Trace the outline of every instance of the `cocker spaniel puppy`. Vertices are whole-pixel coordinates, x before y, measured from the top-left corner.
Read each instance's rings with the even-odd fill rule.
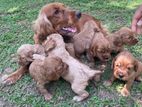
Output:
[[[61,35],[57,34],[52,34],[47,37],[47,42],[48,44],[48,40],[52,39],[52,40],[56,42],[56,47],[50,51],[48,52],[49,56],[52,56],[61,58],[63,62],[67,64],[68,66],[68,73],[67,73],[61,77],[63,78],[67,81],[70,82],[72,90],[78,95],[74,97],[73,100],[77,101],[81,101],[88,97],[89,95],[89,94],[85,89],[88,84],[88,82],[93,76],[97,74],[102,73],[101,71],[97,70],[93,70],[86,65],[80,62],[74,58],[67,52],[65,48],[65,44]]]
[[[138,41],[135,34],[134,33],[130,28],[126,27],[122,27],[121,29],[113,33],[109,36],[107,36],[108,39],[111,45],[111,51],[112,53],[116,53],[120,52],[124,50],[124,45],[126,45],[130,46],[135,45]]]
[[[76,57],[80,58],[80,56],[84,53],[88,53],[89,51],[89,49],[92,43],[92,39],[94,38],[96,32],[98,32],[100,30],[96,23],[92,20],[88,21],[85,23],[83,28],[81,32],[77,34],[73,37],[73,41],[75,53]]]
[[[119,79],[125,81],[126,83],[121,91],[121,93],[123,96],[127,96],[130,95],[130,91],[129,93],[131,87],[133,84],[134,80],[136,80],[141,81],[142,79],[141,80],[140,75],[142,72],[142,63],[135,58],[131,53],[127,51],[122,51],[124,52],[120,52],[114,59],[112,63],[113,74],[112,75],[111,79],[105,83],[108,86],[112,85],[113,82],[117,79]]]
[[[110,51],[111,52],[110,48],[110,44],[106,37],[104,36],[102,32],[98,31],[99,32],[96,32],[94,37],[93,37],[91,45],[89,51],[89,55],[88,56],[91,61],[95,61],[94,60],[95,57],[102,61],[103,62],[104,62],[108,61],[111,57]]]
[[[18,59],[18,63],[20,66],[20,68],[19,68],[14,72],[8,76],[6,76],[8,77],[4,79],[3,83],[9,84],[13,84],[14,83],[21,78],[21,77],[24,73],[28,71],[29,67],[29,66],[33,60],[33,56],[31,55],[35,54],[39,54],[44,56],[48,54],[45,54],[49,51],[48,50],[52,49],[55,45],[54,40],[52,43],[50,40],[46,46],[48,45],[48,48],[47,46],[45,51],[45,48],[41,45],[37,44],[33,45],[29,44],[25,44],[19,47],[17,51]]]
[[[37,59],[43,59],[41,60],[36,60],[36,56],[34,53],[33,58],[34,59],[35,59],[31,64],[29,68],[29,72],[30,74],[36,82],[37,84],[37,86],[41,94],[44,95],[45,100],[47,101],[51,99],[52,97],[52,96],[45,87],[45,84],[51,82],[49,81],[54,81],[59,79],[61,76],[66,75],[66,74],[68,70],[68,65],[64,63],[63,62],[59,57],[52,57],[48,56],[46,57],[41,55],[41,57]],[[38,53],[37,55],[39,55]]]

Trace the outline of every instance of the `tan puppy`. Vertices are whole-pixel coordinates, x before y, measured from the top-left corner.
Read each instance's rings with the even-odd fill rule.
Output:
[[[82,31],[73,37],[73,42],[76,56],[79,58],[80,58],[81,54],[86,53],[90,52],[89,51],[90,45],[91,47],[92,40],[96,32],[98,32],[100,30],[96,23],[92,20],[88,21],[85,23],[83,28]]]
[[[130,92],[129,92],[132,85],[135,79],[136,80],[141,81],[140,75],[142,72],[142,63],[135,58],[134,57],[131,53],[127,51],[122,51],[124,52],[119,53],[114,59],[112,63],[113,73],[113,74],[110,80],[108,81],[107,81],[106,85],[109,86],[113,83],[114,80],[119,79],[127,82],[126,83],[126,85],[125,83],[123,90],[122,88],[121,93],[123,96],[127,96],[130,95]]]
[[[12,84],[16,82],[16,81],[20,79],[23,74],[28,71],[29,66],[33,60],[32,55],[35,53],[43,55],[45,55],[45,52],[43,46],[36,44],[37,45],[25,44],[21,46],[20,46],[17,51],[18,59],[18,63],[20,66],[17,70],[8,76],[3,81],[3,83],[8,84]]]
[[[78,95],[73,98],[73,100],[77,101],[81,101],[88,97],[89,95],[89,94],[85,89],[88,84],[88,80],[92,78],[95,75],[101,73],[101,71],[95,70],[93,70],[86,65],[80,62],[74,58],[67,52],[65,48],[65,44],[61,35],[57,34],[52,34],[47,37],[47,42],[48,44],[48,40],[52,39],[53,40],[56,42],[56,47],[50,51],[49,52],[49,56],[53,56],[61,58],[63,62],[67,64],[69,67],[68,71],[69,70],[67,74],[62,76],[65,80],[71,83],[71,87],[73,91]],[[37,57],[38,59],[38,54]]]
[[[109,36],[107,36],[108,39],[111,45],[111,51],[117,53],[124,50],[124,45],[126,45],[130,46],[135,45],[138,41],[135,34],[134,34],[130,28],[126,27],[122,27],[121,29],[113,33]]]
[[[31,64],[29,68],[29,72],[30,74],[34,79],[37,83],[37,86],[41,94],[45,96],[44,97],[46,101],[51,99],[52,97],[52,96],[44,86],[45,84],[51,82],[49,81],[54,81],[59,79],[59,78],[67,73],[68,66],[66,65],[68,64],[63,63],[61,59],[58,57],[49,57],[51,56],[46,57],[42,56],[41,59],[43,60],[34,60]]]

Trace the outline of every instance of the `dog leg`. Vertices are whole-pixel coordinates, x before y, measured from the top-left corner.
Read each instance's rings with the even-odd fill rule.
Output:
[[[21,78],[24,74],[24,73],[28,71],[28,66],[22,66],[18,69],[16,70],[18,71],[16,71],[5,78],[2,82],[3,83],[9,85],[13,84]]]
[[[73,99],[73,100],[78,102],[83,100],[89,96],[89,94],[85,89],[87,85],[87,83],[83,84],[72,84],[72,89],[77,95],[78,96],[74,96]]]
[[[104,86],[111,86],[112,84],[116,79],[113,75],[112,75],[111,79],[106,81],[102,84],[104,84]]]
[[[33,39],[35,44],[40,44],[38,35],[36,34],[34,34]]]
[[[121,91],[122,96],[129,96],[130,94],[130,92],[129,92],[132,85],[134,81],[134,78],[133,78],[126,83]]]
[[[46,90],[44,86],[45,82],[38,82],[37,85],[39,92],[43,95],[45,100],[48,101],[52,99],[52,95],[49,93],[47,89]]]

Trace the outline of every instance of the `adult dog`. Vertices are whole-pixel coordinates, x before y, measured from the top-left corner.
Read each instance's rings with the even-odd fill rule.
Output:
[[[66,7],[64,4],[55,2],[56,3],[51,3],[46,5],[42,7],[41,11],[39,13],[38,18],[34,21],[33,28],[35,33],[34,38],[35,43],[41,43],[45,40],[48,35],[53,33],[57,33],[61,34],[64,38],[70,37],[71,38],[75,35],[82,31],[84,24],[88,21],[93,20],[97,25],[98,29],[104,33],[106,33],[106,31],[101,25],[100,21],[93,17],[89,15],[85,14],[75,11],[72,10]]]

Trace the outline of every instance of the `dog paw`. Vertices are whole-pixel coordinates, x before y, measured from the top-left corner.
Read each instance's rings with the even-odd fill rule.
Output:
[[[15,83],[19,78],[20,77],[16,77],[5,75],[3,75],[1,79],[1,83],[6,85],[10,85]]]
[[[123,96],[127,96],[126,97],[130,95],[130,92],[125,88],[124,87],[121,91],[121,95]]]
[[[75,96],[74,95],[73,100],[79,102],[83,100],[85,98],[83,98],[79,96]]]
[[[108,87],[112,85],[112,82],[108,80],[109,81],[104,81],[103,85]]]
[[[47,94],[45,94],[44,97],[46,101],[48,101],[52,99],[52,95],[49,93]]]

